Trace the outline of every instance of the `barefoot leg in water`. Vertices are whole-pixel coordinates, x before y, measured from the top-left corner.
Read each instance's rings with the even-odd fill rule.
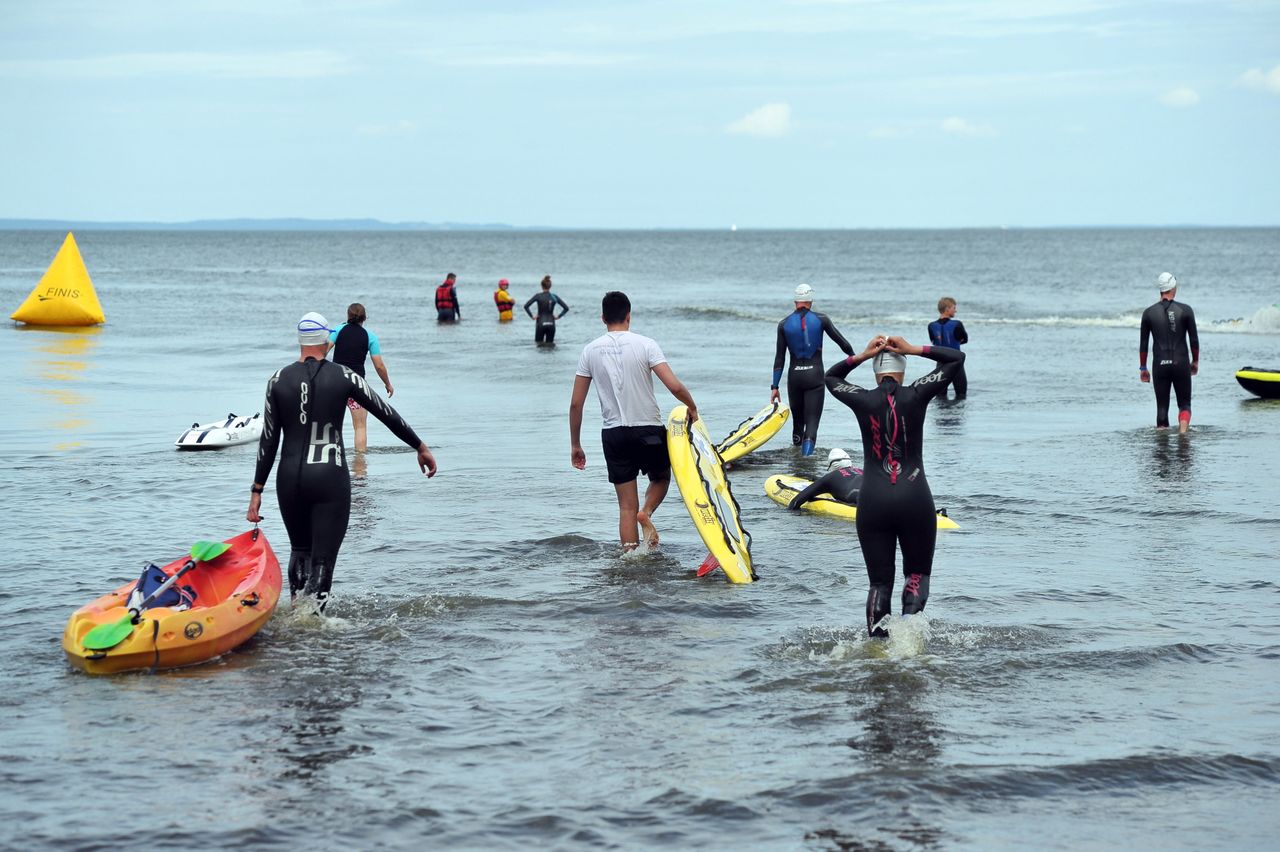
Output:
[[[637,513],[636,520],[639,525],[642,538],[651,549],[659,544],[660,537],[652,521],[651,517],[665,497],[670,484],[670,479],[650,481],[646,489],[644,504]]]

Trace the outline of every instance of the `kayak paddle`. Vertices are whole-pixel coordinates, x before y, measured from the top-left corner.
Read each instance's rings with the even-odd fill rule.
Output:
[[[196,567],[198,562],[207,562],[221,555],[230,549],[230,545],[224,542],[198,541],[192,546],[189,560],[150,595],[135,607],[130,607],[128,613],[117,622],[100,624],[87,633],[82,642],[83,647],[89,650],[106,650],[115,646],[129,636],[140,619],[140,613],[148,604],[175,584],[179,578]]]

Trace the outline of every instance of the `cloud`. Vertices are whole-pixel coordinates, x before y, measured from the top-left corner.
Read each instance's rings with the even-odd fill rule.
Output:
[[[996,130],[990,126],[974,124],[960,117],[948,117],[942,121],[940,127],[946,133],[953,135],[975,138],[982,137],[987,138],[997,136]]]
[[[764,105],[728,125],[725,129],[727,133],[761,137],[774,138],[786,135],[790,131],[791,109],[788,103],[774,103]]]
[[[344,56],[327,50],[311,50],[261,54],[200,52],[164,52],[115,54],[73,59],[23,60],[0,61],[0,76],[13,77],[105,78],[127,78],[159,75],[168,76],[183,75],[201,77],[254,79],[269,78],[302,79],[342,75],[351,72],[350,64]]]
[[[1194,106],[1200,101],[1200,97],[1195,90],[1185,87],[1179,87],[1171,90],[1160,96],[1160,101],[1167,106],[1178,108],[1184,108]]]
[[[1269,71],[1264,71],[1260,69],[1252,69],[1244,73],[1238,80],[1238,84],[1247,88],[1280,94],[1280,64]]]

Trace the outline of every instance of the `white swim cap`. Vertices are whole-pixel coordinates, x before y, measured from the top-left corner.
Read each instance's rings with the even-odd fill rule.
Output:
[[[828,469],[835,469],[853,466],[853,462],[846,451],[840,448],[834,448],[829,452],[828,461]]]
[[[873,370],[875,374],[905,373],[906,361],[904,356],[886,349],[879,352],[873,360]]]
[[[797,286],[794,292],[794,301],[799,302],[809,302],[813,300],[814,294],[813,288],[809,284],[802,283]]]
[[[322,345],[327,343],[329,334],[331,330],[327,325],[327,320],[320,314],[316,312],[309,312],[302,317],[297,324],[297,337],[300,345]]]
[[[1160,274],[1157,281],[1157,285],[1161,293],[1165,293],[1176,288],[1178,285],[1177,279],[1170,273],[1166,272]]]

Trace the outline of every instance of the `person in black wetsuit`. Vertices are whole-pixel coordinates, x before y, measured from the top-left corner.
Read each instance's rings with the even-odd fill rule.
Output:
[[[1188,305],[1175,301],[1178,280],[1171,273],[1161,273],[1157,282],[1162,298],[1143,313],[1140,328],[1140,381],[1153,383],[1156,397],[1157,429],[1169,428],[1168,410],[1171,386],[1176,394],[1180,434],[1188,431],[1191,415],[1191,377],[1198,373],[1199,345],[1194,313]],[[1154,342],[1154,369],[1149,373],[1147,363],[1149,335]]]
[[[256,468],[246,520],[259,523],[261,498],[283,436],[276,490],[281,515],[289,535],[291,549],[287,571],[291,596],[312,595],[318,611],[323,612],[330,590],[335,562],[347,529],[351,500],[351,484],[343,443],[343,421],[348,399],[355,400],[380,420],[399,438],[417,451],[417,463],[429,478],[438,470],[433,455],[408,424],[352,370],[324,359],[330,330],[321,314],[307,313],[298,324],[299,359],[278,371],[268,382]]]
[[[863,476],[862,470],[855,468],[852,460],[843,448],[833,448],[829,454],[827,473],[798,493],[788,505],[788,509],[798,511],[807,502],[821,494],[828,494],[836,500],[856,507]]]
[[[394,391],[382,356],[378,336],[364,326],[367,315],[364,306],[359,303],[352,303],[347,309],[347,322],[341,325],[329,335],[328,342],[335,363],[349,368],[365,379],[365,359],[369,357],[386,390],[387,398],[393,397]],[[355,400],[349,399],[356,451],[360,453],[367,449],[367,411]]]
[[[900,337],[876,337],[863,352],[839,362],[826,372],[826,384],[834,396],[853,410],[862,434],[864,454],[864,478],[859,494],[856,527],[869,578],[870,587],[866,607],[867,628],[873,637],[887,635],[878,624],[890,612],[895,572],[896,548],[901,546],[906,583],[902,595],[902,614],[907,615],[923,610],[928,597],[936,537],[936,509],[924,469],[922,453],[923,424],[928,403],[952,380],[966,357],[959,349],[913,346]],[[919,355],[938,362],[938,367],[909,385],[904,385],[905,355]],[[845,378],[856,365],[875,357],[876,387],[868,389],[846,382]]]
[[[451,272],[447,274],[445,281],[436,288],[435,299],[435,304],[437,311],[437,318],[439,322],[453,322],[461,320],[460,306],[456,290],[456,274]]]
[[[793,445],[799,445],[804,456],[814,453],[819,422],[822,414],[825,392],[823,384],[823,367],[821,355],[824,332],[848,355],[854,354],[852,347],[836,329],[828,317],[812,311],[813,290],[808,284],[800,284],[795,291],[794,299],[796,310],[778,323],[776,351],[771,388],[771,402],[778,402],[780,398],[779,388],[787,352],[792,356],[787,379],[788,400],[793,426]]]
[[[524,305],[524,310],[530,318],[535,320],[535,344],[553,346],[556,332],[556,321],[569,312],[569,306],[551,291],[551,275],[546,275],[541,282],[541,291],[529,299]],[[530,306],[537,303],[537,317],[530,310]],[[558,304],[563,310],[557,316],[555,310]]]

